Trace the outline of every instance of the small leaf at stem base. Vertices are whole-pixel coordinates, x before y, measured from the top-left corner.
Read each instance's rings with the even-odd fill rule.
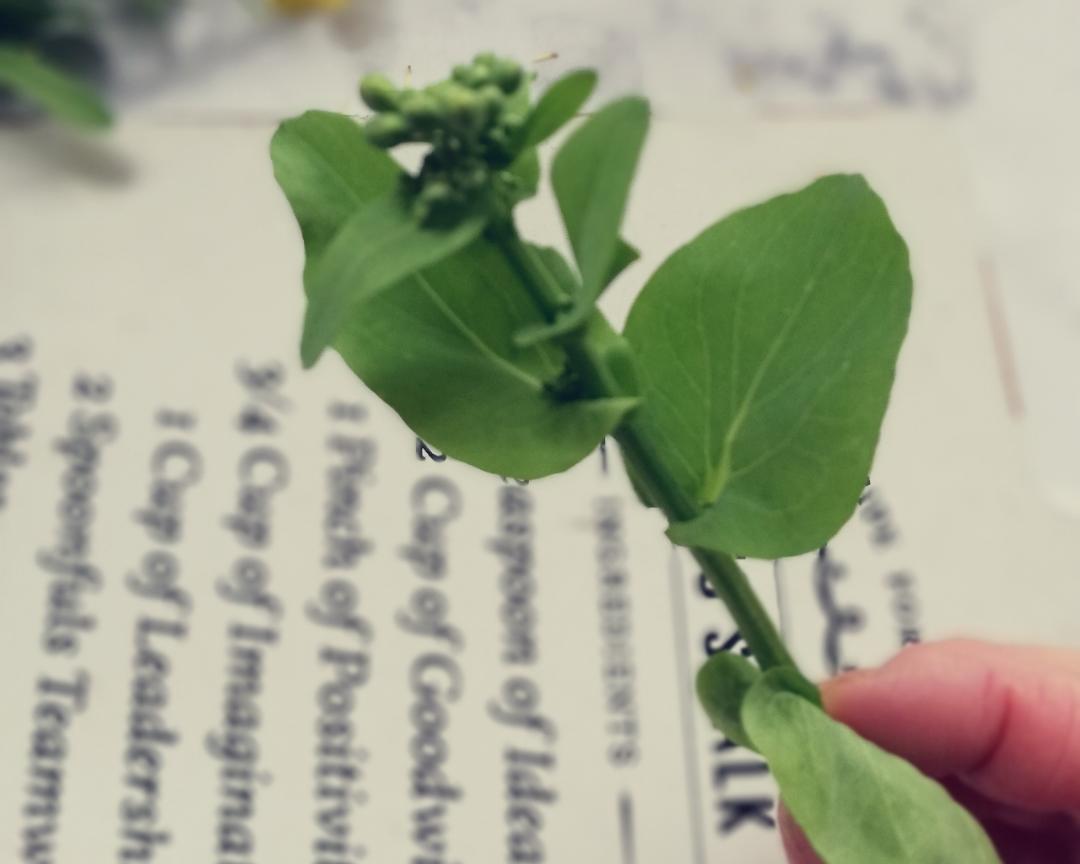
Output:
[[[753,744],[743,726],[740,714],[743,701],[751,687],[761,674],[758,668],[742,657],[723,651],[711,656],[700,669],[696,678],[696,691],[700,702],[714,726],[736,744],[753,749]]]
[[[786,804],[820,856],[830,864],[1000,864],[1000,859],[980,826],[939,784],[923,775],[909,763],[876,747],[827,715],[799,693],[791,692],[783,668],[764,673],[750,688],[742,702],[741,721],[755,748],[766,758]]]

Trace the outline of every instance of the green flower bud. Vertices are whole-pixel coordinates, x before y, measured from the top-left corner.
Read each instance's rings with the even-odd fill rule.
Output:
[[[499,150],[504,150],[509,147],[510,137],[506,129],[498,126],[496,126],[489,131],[487,136],[489,141]]]
[[[389,148],[408,140],[411,133],[410,126],[402,115],[395,113],[381,113],[370,119],[364,126],[364,131],[369,141],[376,146],[382,148]]]
[[[489,84],[477,91],[477,94],[485,112],[486,120],[489,124],[497,118],[505,105],[506,99],[505,95],[497,86]]]
[[[451,82],[440,89],[439,95],[449,117],[461,129],[472,132],[478,131],[484,125],[485,113],[484,105],[476,92],[455,82]]]
[[[518,133],[525,124],[525,118],[518,114],[506,114],[502,119],[501,125],[511,137]]]
[[[482,66],[490,68],[494,68],[499,61],[495,54],[491,52],[481,52],[474,57],[473,64],[475,66]]]
[[[365,104],[375,111],[394,111],[398,106],[400,95],[394,86],[385,76],[378,74],[368,74],[360,82],[360,95]]]
[[[519,64],[507,59],[497,58],[492,67],[492,76],[496,84],[507,94],[513,93],[520,87],[523,77],[523,69]]]
[[[434,180],[429,182],[424,186],[419,195],[419,199],[426,204],[430,206],[443,204],[451,202],[455,197],[454,192],[450,184],[445,181],[439,180]]]
[[[438,121],[442,114],[442,107],[438,99],[427,91],[415,91],[406,95],[401,102],[401,112],[406,119],[411,124],[419,128],[428,128]]]
[[[445,218],[455,205],[462,203],[461,198],[447,182],[440,180],[430,180],[418,193],[413,203],[413,215],[420,223],[427,223]]]
[[[464,173],[460,179],[461,184],[466,190],[473,191],[480,189],[487,183],[489,175],[487,170],[483,166],[478,166]]]
[[[491,68],[475,63],[471,64],[455,66],[452,75],[452,80],[472,89],[477,89],[493,82]]]
[[[489,85],[493,82],[493,77],[490,69],[483,66],[474,66],[472,72],[471,79],[469,83],[472,88],[478,90]]]

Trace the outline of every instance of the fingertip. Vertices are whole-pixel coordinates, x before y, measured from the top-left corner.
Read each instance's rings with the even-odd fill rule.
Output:
[[[878,670],[870,669],[857,669],[842,673],[819,684],[819,689],[824,710],[830,715],[838,719],[843,714],[845,703],[851,698],[858,699],[860,686],[874,677]]]
[[[933,776],[958,776],[991,797],[1033,809],[1080,808],[1080,678],[1068,662],[1047,662],[1047,652],[962,640],[954,640],[908,647],[880,668],[841,676],[821,687],[825,710],[866,738],[903,757]]]

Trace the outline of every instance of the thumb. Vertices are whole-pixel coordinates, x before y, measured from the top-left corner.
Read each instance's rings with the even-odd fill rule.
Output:
[[[821,690],[827,712],[879,746],[911,761],[930,776],[956,778],[985,797],[1029,812],[1080,811],[1080,653],[1053,649],[1002,646],[972,641],[949,641],[908,647],[878,670],[855,672],[826,683]]]

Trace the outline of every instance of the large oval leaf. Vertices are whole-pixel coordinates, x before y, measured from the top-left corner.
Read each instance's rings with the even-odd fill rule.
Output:
[[[651,278],[631,311],[625,332],[637,355],[642,399],[641,418],[666,445],[662,457],[679,484],[706,507],[698,519],[673,525],[668,534],[678,543],[769,559],[806,552],[825,543],[851,515],[868,475],[909,314],[912,285],[906,248],[878,197],[859,176],[829,176],[796,193],[784,195],[721,220],[672,255]]]
[[[921,774],[909,763],[878,748],[831,718],[804,698],[789,691],[781,681],[786,670],[778,669],[766,673],[754,682],[742,703],[741,721],[756,750],[766,758],[786,804],[821,858],[829,864],[998,864],[1000,860],[981,827],[939,784]]]
[[[447,454],[491,473],[528,479],[564,471],[593,451],[637,401],[629,398],[559,401],[551,395],[548,385],[557,380],[565,367],[562,352],[549,344],[521,350],[513,344],[512,334],[541,320],[530,299],[499,251],[482,239],[466,249],[368,301],[344,323],[335,347],[353,370],[421,436]]]
[[[512,333],[541,321],[516,276],[491,244],[479,239],[473,245],[376,295],[345,315],[334,345],[356,373],[423,438],[455,458],[506,476],[530,478],[561,471],[588,455],[634,403],[632,399],[556,401],[544,385],[560,376],[564,360],[561,350],[549,345],[522,350],[512,345]],[[392,192],[401,172],[393,160],[367,143],[359,126],[345,116],[310,111],[281,125],[272,144],[275,173],[299,221],[310,261],[317,260],[348,220],[365,204]]]
[[[310,366],[333,340],[348,309],[374,293],[468,244],[483,228],[483,219],[470,217],[450,231],[419,227],[396,192],[402,171],[391,157],[368,142],[359,125],[346,116],[316,110],[283,122],[271,141],[271,155],[276,177],[294,211],[301,228],[307,255],[303,282],[309,298],[300,353],[305,366]]]

